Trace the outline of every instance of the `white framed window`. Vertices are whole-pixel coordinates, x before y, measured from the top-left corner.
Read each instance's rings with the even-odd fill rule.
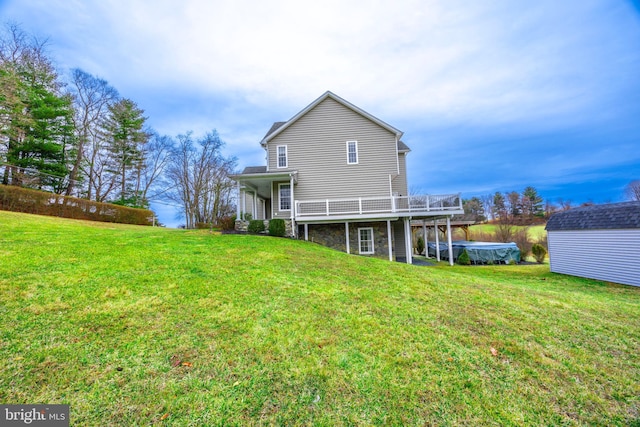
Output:
[[[279,145],[281,146],[277,146],[277,167],[280,168],[286,168],[288,167],[288,163],[287,146],[285,145]]]
[[[290,184],[279,184],[279,211],[291,211],[291,191]]]
[[[348,141],[346,142],[347,150],[347,164],[358,164],[358,156],[357,141]]]
[[[358,238],[359,254],[375,254],[374,246],[373,233],[373,228],[358,228]]]

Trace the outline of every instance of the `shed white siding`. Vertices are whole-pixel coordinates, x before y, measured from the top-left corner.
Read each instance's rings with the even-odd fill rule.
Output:
[[[640,287],[640,229],[598,229],[596,230],[576,230],[548,231],[548,243],[550,263],[551,272],[566,274]]]

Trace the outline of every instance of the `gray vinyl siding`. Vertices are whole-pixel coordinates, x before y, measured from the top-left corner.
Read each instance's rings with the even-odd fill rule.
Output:
[[[550,268],[552,272],[583,277],[629,285],[640,286],[640,241],[640,229],[603,229],[594,230],[548,231],[548,241],[550,264]]]
[[[406,153],[398,153],[398,163],[399,167],[400,175],[394,179],[393,178],[392,184],[393,192],[398,194],[402,196],[408,196],[407,174],[406,165]]]
[[[253,216],[254,207],[253,204],[253,193],[247,192],[244,193],[244,195],[243,206],[242,204],[241,209],[243,214],[248,213],[252,215],[252,218]]]
[[[290,181],[283,181],[281,182],[274,182],[272,185],[272,191],[273,197],[272,201],[273,211],[273,217],[278,218],[291,219],[291,211],[280,211],[279,186],[281,184],[290,184]],[[294,186],[294,198],[298,199],[297,189],[298,191],[298,186]]]
[[[396,176],[398,169],[396,135],[332,99],[327,98],[269,141],[268,157],[269,169],[283,171],[287,169],[277,169],[276,146],[286,144],[288,156],[288,169],[298,171],[298,182],[294,190],[294,197],[298,200],[310,200],[332,198],[367,197],[390,196],[389,175]],[[358,141],[358,164],[347,164],[347,150],[346,141]],[[277,195],[277,185],[274,194],[274,200]],[[278,207],[276,199],[273,206]]]

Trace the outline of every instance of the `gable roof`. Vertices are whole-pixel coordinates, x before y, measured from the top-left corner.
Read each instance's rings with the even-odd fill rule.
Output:
[[[563,212],[552,215],[546,226],[546,231],[573,230],[604,229],[629,229],[640,228],[640,201],[610,204],[596,205],[576,208]]]
[[[326,91],[326,92],[286,122],[275,122],[265,136],[261,142],[261,145],[265,145],[272,139],[294,123],[301,117],[311,110],[327,98],[330,98],[382,127],[397,136],[398,140],[402,137],[403,132],[395,128],[336,95],[330,91]],[[403,144],[407,149],[406,145]]]

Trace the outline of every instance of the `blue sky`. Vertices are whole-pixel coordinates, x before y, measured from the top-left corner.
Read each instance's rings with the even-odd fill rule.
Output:
[[[227,145],[225,153],[239,157],[239,167],[265,164],[259,141],[273,122],[288,119],[328,89],[406,133],[403,141],[413,149],[408,158],[409,183],[414,192],[437,193],[462,192],[464,197],[535,186],[544,198],[598,203],[624,201],[624,185],[640,176],[640,0],[540,0],[536,2],[436,0],[357,1],[331,0],[320,2],[287,1],[149,1],[0,0],[1,20],[19,23],[25,31],[50,39],[49,52],[63,73],[76,66],[107,80],[124,96],[135,100],[146,112],[149,124],[160,133],[174,135],[192,130],[197,135],[216,128]],[[163,223],[177,224],[167,206],[157,206]]]

